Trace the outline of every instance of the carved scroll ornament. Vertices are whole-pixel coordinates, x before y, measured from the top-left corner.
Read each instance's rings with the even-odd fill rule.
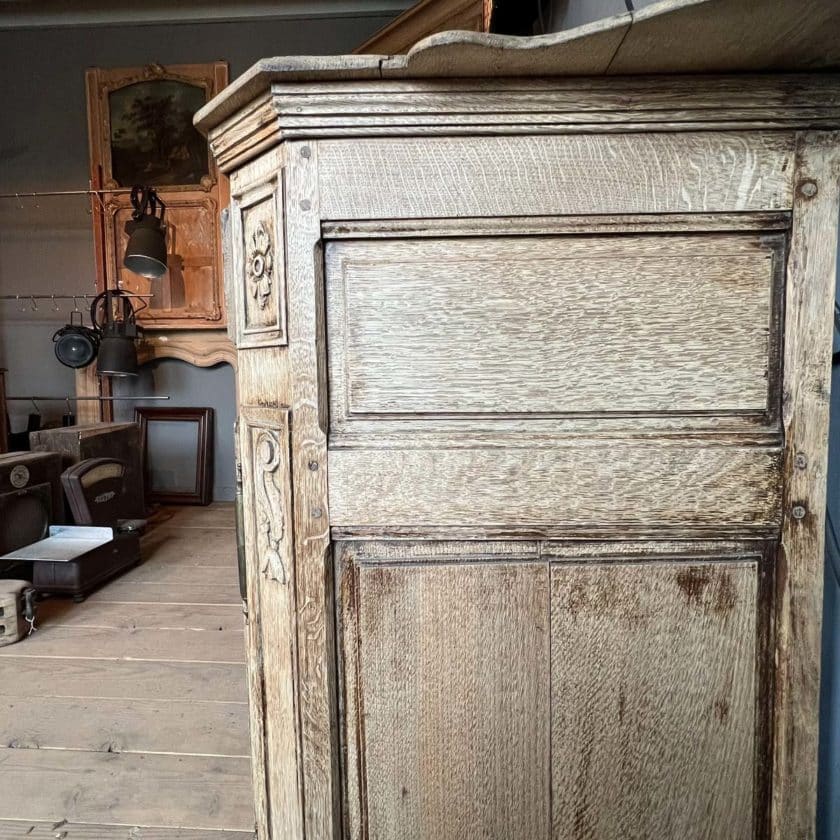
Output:
[[[261,573],[270,579],[285,585],[287,581],[287,572],[279,549],[285,534],[284,503],[280,471],[282,460],[280,441],[274,431],[266,429],[259,429],[254,446],[255,490],[255,499],[259,564]]]

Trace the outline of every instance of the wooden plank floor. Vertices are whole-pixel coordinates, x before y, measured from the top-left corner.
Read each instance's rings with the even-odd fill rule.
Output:
[[[1,685],[0,722],[0,840],[63,838],[67,840],[250,840],[254,837],[242,616],[238,591],[232,505],[214,504],[206,508],[173,508],[143,540],[143,564],[97,591],[81,604],[54,598],[40,604],[38,633],[17,644],[0,649]]]

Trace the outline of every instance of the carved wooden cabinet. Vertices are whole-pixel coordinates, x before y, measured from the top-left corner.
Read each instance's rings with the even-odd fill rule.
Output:
[[[522,76],[522,56],[514,50],[515,77],[505,77],[505,51],[494,52],[493,78],[465,79],[456,44],[435,75],[422,49],[403,59],[281,59],[263,62],[198,115],[221,168],[231,176],[232,208],[228,277],[236,324],[254,770],[259,837],[356,840],[805,838],[813,836],[829,368],[838,212],[840,81],[836,76],[570,79]]]

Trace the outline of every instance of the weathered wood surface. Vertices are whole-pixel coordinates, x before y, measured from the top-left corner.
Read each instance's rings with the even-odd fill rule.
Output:
[[[611,74],[704,72],[808,70],[840,66],[840,50],[836,36],[840,28],[840,5],[830,0],[664,0],[633,12],[633,23],[606,71]]]
[[[207,831],[202,829],[178,828],[165,828],[144,826],[87,824],[75,822],[60,821],[34,822],[27,820],[0,820],[0,840],[61,840],[208,840]],[[212,831],[212,840],[254,840],[255,835],[253,831]]]
[[[234,601],[216,605],[202,603],[196,604],[168,604],[128,602],[124,603],[101,600],[76,604],[64,599],[50,599],[40,603],[38,609],[38,627],[45,629],[59,626],[130,630],[153,629],[173,631],[217,631],[241,633],[243,627],[242,608]]]
[[[796,189],[787,282],[783,416],[786,435],[784,514],[778,573],[776,628],[775,758],[773,768],[772,838],[813,837],[816,801],[822,596],[829,403],[833,325],[832,316],[837,267],[838,189],[840,182],[840,133],[808,133],[799,136],[795,173]]]
[[[346,704],[358,704],[348,716],[350,752],[348,792],[364,801],[362,823],[350,826],[350,837],[451,838],[477,837],[548,837],[549,822],[549,680],[548,573],[545,567],[495,563],[487,565],[414,566],[408,569],[379,566],[346,569],[342,586],[349,589],[350,634],[345,640],[346,669],[354,669],[355,696],[345,696]]]
[[[262,803],[262,787],[269,792],[264,818],[268,824],[261,829],[270,837],[296,837],[302,834],[303,818],[301,772],[300,726],[296,701],[298,693],[298,655],[295,634],[297,564],[293,551],[291,472],[289,441],[290,433],[288,408],[272,409],[243,406],[238,422],[239,456],[242,470],[245,541],[248,563],[249,677],[253,723],[252,730],[262,764],[254,767],[258,803]]]
[[[143,338],[138,344],[138,360],[140,364],[146,364],[155,360],[166,358],[174,358],[199,367],[208,367],[223,363],[236,366],[236,352],[224,329],[205,329],[203,330],[189,330],[146,332]]]
[[[792,195],[793,136],[789,133],[718,133],[591,135],[467,138],[428,138],[413,140],[364,139],[351,143],[328,140],[318,143],[322,217],[329,219],[352,219],[583,214],[761,211],[790,208]]]
[[[301,834],[299,724],[289,713],[289,697],[294,703],[297,666],[295,628],[289,616],[295,609],[294,591],[289,582],[294,580],[295,568],[290,542],[291,536],[288,448],[289,443],[288,410],[280,402],[289,395],[285,352],[278,343],[238,349],[238,391],[245,415],[237,421],[237,466],[242,478],[246,593],[246,640],[253,785],[257,835],[262,840],[268,840],[277,828],[291,838]],[[234,217],[242,197],[275,189],[282,176],[286,150],[280,147],[234,174],[231,184]],[[244,310],[246,297],[252,295],[245,258],[246,244],[241,226],[232,226],[231,264],[227,269],[228,294],[237,312]],[[275,313],[281,304],[277,287],[273,282],[266,303]],[[277,234],[283,219],[268,219],[266,230],[276,233],[271,247],[276,250]],[[267,722],[269,695],[278,706],[272,723]],[[267,378],[275,387],[267,400],[264,389]],[[271,205],[276,212],[283,206],[281,196]],[[283,252],[276,251],[274,259],[282,262]],[[273,784],[274,806],[268,789]],[[243,335],[237,326],[237,340]]]
[[[840,102],[837,75],[755,76],[736,80],[731,77],[673,78],[666,87],[651,78],[586,79],[585,98],[581,96],[581,81],[556,78],[380,80],[376,85],[361,81],[287,82],[273,87],[211,132],[211,146],[223,171],[229,171],[283,140],[383,136],[595,134],[718,131],[794,128],[802,126],[832,128],[840,124]]]
[[[288,340],[286,320],[285,237],[283,226],[283,206],[282,169],[273,178],[237,196],[231,207],[232,262],[235,267],[230,282],[234,284],[231,295],[236,309],[236,342],[239,352],[247,348],[285,345]]]
[[[779,449],[743,448],[721,446],[637,445],[612,442],[534,450],[510,448],[497,449],[335,450],[330,452],[331,523],[335,526],[367,525],[372,527],[457,525],[503,527],[553,525],[579,531],[600,526],[621,530],[636,527],[676,528],[688,531],[695,527],[774,531],[780,524],[781,456]]]
[[[627,80],[609,90],[597,82],[376,80],[384,70],[376,61],[322,59],[266,63],[246,77],[203,127],[225,117],[213,140],[230,169],[235,201],[257,198],[264,184],[283,182],[287,301],[286,344],[242,348],[237,381],[244,404],[289,431],[289,465],[260,524],[265,534],[281,521],[292,529],[278,556],[293,567],[293,598],[272,607],[258,527],[248,549],[252,730],[264,748],[276,706],[289,719],[289,697],[268,701],[268,691],[292,691],[298,736],[275,768],[272,754],[254,755],[269,783],[256,793],[261,836],[334,838],[342,815],[351,835],[445,836],[462,819],[516,836],[518,826],[503,825],[513,814],[532,836],[765,835],[770,765],[774,771],[776,839],[811,836],[818,545],[803,566],[780,564],[779,640],[771,639],[775,542],[782,528],[812,528],[810,484],[802,489],[806,512],[796,526],[784,517],[791,481],[789,442],[782,449],[779,299],[770,297],[780,278],[764,262],[746,265],[731,241],[762,249],[786,232],[794,209],[786,320],[790,441],[813,421],[798,415],[825,398],[813,355],[797,355],[799,316],[830,315],[829,298],[806,301],[805,286],[791,296],[791,276],[819,270],[821,290],[829,268],[826,254],[796,258],[797,126],[838,125],[838,79]],[[574,619],[561,609],[555,626],[546,597],[540,614],[545,633],[567,639],[534,715],[503,717],[512,692],[447,690],[500,672],[492,645],[446,669],[472,626],[511,640],[537,614],[533,598],[505,599],[493,585],[474,582],[514,566],[524,579],[582,581],[592,600]],[[468,761],[485,712],[504,721],[487,736],[501,743],[494,755],[520,755],[526,729],[550,706],[551,687],[572,697],[560,712],[584,723],[527,732],[549,746],[542,781],[504,770],[500,798],[528,778],[528,788],[509,810],[461,792],[464,779],[494,770]],[[589,353],[576,360],[552,334],[538,337],[564,360],[556,370],[591,399],[583,417],[541,416],[568,396],[556,382],[539,378],[543,361],[515,338],[537,328],[546,305],[572,324],[604,323],[604,343],[591,340]],[[549,249],[575,227],[586,239],[571,276],[582,276],[601,294],[574,296],[576,311],[569,316],[527,272],[543,269],[543,282],[557,290],[564,267]],[[614,690],[595,683],[593,698],[573,682],[554,682],[555,667],[600,680],[602,661],[624,681],[625,712],[651,740],[634,733],[656,760],[622,751]],[[676,275],[660,268],[649,276],[619,246],[633,234],[634,248],[691,234],[717,244],[716,253],[680,251]],[[522,695],[543,685],[545,659],[524,648],[506,662]],[[462,388],[458,401],[455,338],[466,361],[500,366],[495,388]],[[342,300],[329,265],[324,299],[324,239],[335,254],[365,255],[364,272],[345,274]],[[639,376],[609,376],[608,342],[624,336],[618,358],[638,349],[645,356]],[[365,547],[341,567],[335,628],[332,536],[357,538]],[[270,779],[299,779],[301,810],[276,808]],[[671,786],[709,807],[695,824],[672,809]],[[585,742],[591,729],[606,745],[596,758],[606,780],[586,776]],[[529,236],[519,260],[477,271],[483,255],[495,253],[502,263],[519,245],[490,238]],[[617,278],[638,279],[645,322],[633,333],[636,310]],[[807,223],[807,241],[827,234],[833,249],[836,218],[826,216],[821,186],[812,205],[823,207],[823,232]],[[235,295],[252,294],[246,259],[234,256]],[[513,327],[450,279],[497,298]],[[447,754],[417,787],[426,745]],[[766,758],[772,705],[781,703],[774,746],[783,761]],[[344,316],[348,371],[346,404],[339,389],[344,363],[337,340]],[[239,445],[252,495],[263,492],[254,480],[254,449]],[[470,320],[480,310],[510,359]],[[637,604],[649,631],[623,627]],[[537,301],[531,322],[508,301]],[[623,772],[637,786],[605,797]],[[673,370],[702,366],[694,387]],[[424,367],[441,344],[448,368]],[[342,804],[337,756],[344,754],[347,783]],[[609,282],[596,262],[598,247],[615,274]],[[398,714],[406,698],[423,712],[404,719]],[[457,263],[449,249],[456,237],[469,258]],[[620,326],[610,320],[611,306],[628,304]],[[781,684],[770,690],[776,644]],[[440,540],[465,538],[461,557]],[[399,646],[415,644],[419,671]],[[701,306],[675,284],[686,277]],[[265,658],[266,640],[283,647],[273,659]],[[406,542],[432,544],[405,557]],[[591,415],[621,405],[618,418]],[[523,406],[538,417],[505,416]],[[649,539],[647,554],[627,541]],[[437,621],[405,619],[430,611]]]
[[[213,502],[206,506],[190,506],[164,507],[156,511],[156,521],[160,523],[156,527],[173,527],[173,518],[177,523],[177,528],[181,530],[187,528],[222,528],[230,531],[234,529],[233,513],[234,507],[232,502]]]
[[[383,78],[461,77],[554,75],[567,76],[571,75],[594,76],[605,72],[631,27],[632,17],[630,13],[623,13],[560,32],[529,37],[470,32],[441,32],[425,38],[413,47],[405,57],[395,56],[382,62],[381,72]],[[505,71],[497,72],[503,66]]]
[[[168,753],[248,757],[248,712],[246,703],[193,700],[149,700],[118,698],[76,698],[39,695],[34,703],[31,694],[12,694],[4,692],[0,705],[0,745],[17,749],[56,749],[114,753]]]
[[[120,579],[127,583],[192,584],[199,582],[203,586],[229,587],[237,582],[237,572],[234,553],[231,557],[231,562],[227,562],[223,565],[204,565],[188,562],[182,565],[174,561],[178,560],[177,556],[166,559],[151,558],[130,571]],[[195,550],[185,546],[178,554],[188,556]]]
[[[321,225],[325,240],[348,239],[370,239],[383,240],[407,238],[533,236],[589,234],[724,233],[748,231],[768,233],[788,231],[791,214],[787,211],[742,213],[631,214],[620,214],[507,217],[476,217],[334,221],[325,220]]]
[[[140,604],[169,603],[188,605],[206,605],[211,606],[236,604],[239,599],[239,589],[235,582],[218,584],[157,582],[153,581],[134,581],[126,582],[119,579],[110,583],[108,587],[96,591],[89,596],[87,601],[93,603],[136,603]],[[202,572],[196,566],[195,577],[200,579]]]
[[[289,288],[289,364],[292,420],[291,446],[292,480],[295,495],[293,520],[298,604],[297,624],[300,676],[301,733],[303,754],[304,828],[306,837],[332,837],[336,833],[339,816],[339,787],[337,755],[333,747],[337,737],[334,635],[330,594],[332,589],[327,478],[327,387],[323,357],[324,330],[323,287],[320,223],[322,212],[320,205],[318,149],[314,146],[293,143],[288,145],[288,159],[294,162],[287,171],[285,199]]]
[[[89,840],[146,837],[156,840],[195,840],[231,830],[230,840],[244,840],[252,835],[253,813],[248,753],[246,689],[241,609],[233,563],[228,570],[234,585],[209,588],[200,583],[206,567],[185,564],[191,575],[174,598],[189,594],[187,603],[147,601],[146,590],[170,590],[162,582],[132,583],[129,575],[104,587],[81,605],[53,598],[41,606],[39,630],[26,640],[3,649],[4,688],[0,710],[0,764],[15,782],[0,789],[0,837],[42,836],[42,827],[25,821],[35,820],[57,825],[53,834]],[[159,534],[143,551],[153,553],[149,546],[194,545],[200,532],[193,528],[179,529],[174,514],[165,543]],[[233,547],[232,508],[216,508],[217,525],[226,510],[228,526],[217,529]],[[187,552],[174,551],[158,568],[175,568]],[[229,598],[203,606],[199,596],[209,591]],[[151,556],[146,571],[155,570],[156,560]],[[112,585],[117,592],[112,601],[107,594]]]
[[[57,625],[44,628],[26,639],[26,656],[108,659],[134,659],[156,661],[219,662],[245,662],[244,635],[241,630],[217,631],[180,631],[169,629],[126,629],[125,634],[116,634],[112,627],[93,627]],[[0,649],[0,657],[13,656],[19,653],[12,645]],[[131,647],[126,647],[126,637],[130,633]]]
[[[551,568],[552,836],[558,840],[574,837],[613,840],[635,837],[725,838],[743,840],[753,838],[754,760],[765,761],[755,744],[757,690],[755,685],[757,580],[755,564],[553,565]]]
[[[80,822],[138,824],[206,829],[247,830],[253,825],[249,759],[245,758],[144,754],[121,754],[59,750],[3,749],[0,754],[3,770],[16,780],[8,793],[0,799],[0,819],[15,818],[22,814],[33,820],[67,819]]]
[[[181,533],[180,524],[163,523],[142,538],[143,552],[145,556],[153,557],[155,562],[166,562],[177,561],[179,566],[217,566],[227,568],[231,573],[231,580],[235,580],[236,572],[236,554],[230,528],[191,526],[201,528],[200,534],[195,533],[192,540],[180,539],[172,539]]]
[[[522,237],[344,242],[330,245],[326,252],[327,317],[329,326],[331,424],[355,418],[421,417],[431,422],[438,417],[612,413],[766,412],[770,371],[779,366],[770,349],[778,344],[780,327],[773,306],[784,263],[783,238],[707,234],[698,236]]]
[[[246,697],[242,663],[225,663],[156,661],[150,662],[134,659],[109,660],[56,657],[25,657],[19,643],[16,655],[3,658],[4,690],[12,695],[114,698],[128,700],[156,700],[177,699],[191,701],[244,702]]]
[[[840,67],[840,52],[834,36],[840,24],[840,10],[832,0],[664,0],[650,6],[549,35],[526,38],[462,31],[437,33],[417,43],[406,56],[392,56],[278,57],[259,61],[196,115],[196,125],[205,132],[218,125],[273,87],[302,82],[316,84],[328,81],[387,79],[592,76],[656,73],[724,73],[775,70],[802,71]]]

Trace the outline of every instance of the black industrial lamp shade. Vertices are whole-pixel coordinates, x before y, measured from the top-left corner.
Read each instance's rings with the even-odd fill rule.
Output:
[[[97,371],[100,375],[104,375],[120,377],[137,376],[139,371],[136,347],[133,339],[123,335],[107,335],[102,338],[99,349]]]
[[[79,322],[75,322],[71,312],[71,322],[56,332],[53,337],[55,355],[59,362],[68,367],[77,369],[85,367],[92,363],[96,357],[99,344],[99,332],[84,326],[81,322],[81,314]]]
[[[129,237],[123,263],[130,271],[148,278],[160,278],[167,272],[167,252],[164,219],[165,205],[158,197],[154,189],[140,186],[134,186],[131,193],[131,203],[133,208],[132,219],[125,224],[125,231]],[[160,215],[156,214],[160,208]]]
[[[91,306],[91,319],[100,334],[97,368],[97,373],[101,376],[125,377],[138,375],[138,361],[135,341],[139,331],[135,319],[136,315],[129,296],[120,290],[107,290],[95,298]]]

